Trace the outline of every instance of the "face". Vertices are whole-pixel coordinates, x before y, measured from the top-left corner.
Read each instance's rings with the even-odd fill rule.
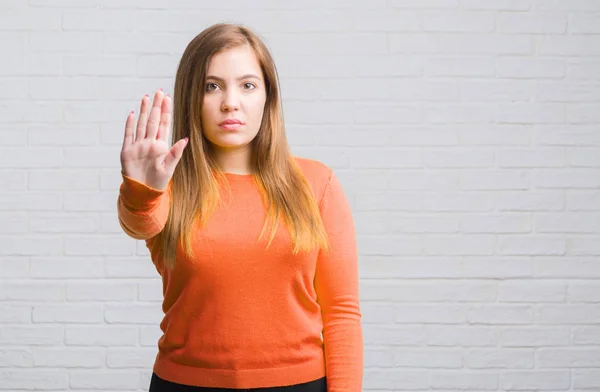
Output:
[[[266,91],[264,77],[258,59],[250,46],[242,46],[218,53],[211,58],[208,68],[202,112],[203,124],[203,134],[217,150],[232,150],[245,149],[258,133],[262,120],[266,98]]]

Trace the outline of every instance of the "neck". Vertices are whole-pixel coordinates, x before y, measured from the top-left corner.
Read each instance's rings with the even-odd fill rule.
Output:
[[[221,171],[236,174],[251,174],[253,170],[251,151],[250,147],[242,147],[244,148],[232,149],[224,149],[222,148],[214,149],[214,157]]]

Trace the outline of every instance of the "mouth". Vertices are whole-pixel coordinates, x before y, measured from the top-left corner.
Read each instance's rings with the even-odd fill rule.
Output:
[[[221,129],[228,130],[236,130],[240,128],[243,124],[240,120],[234,119],[229,119],[231,120],[226,120],[218,124]]]

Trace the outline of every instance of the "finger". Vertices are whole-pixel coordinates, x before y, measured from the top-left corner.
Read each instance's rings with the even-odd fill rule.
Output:
[[[162,104],[161,111],[160,125],[159,123],[158,133],[156,137],[157,139],[161,139],[167,142],[167,138],[171,122],[172,114],[172,102],[171,97],[168,95],[164,97]]]
[[[149,97],[146,94],[142,99],[140,107],[140,113],[137,126],[136,133],[136,142],[142,140],[146,137],[146,124],[148,116]]]
[[[165,159],[165,168],[168,172],[172,173],[180,160],[183,154],[183,152],[188,143],[188,137],[180,140],[172,146],[171,150],[170,150]]]
[[[129,145],[131,145],[134,141],[134,123],[135,117],[134,112],[135,111],[131,110],[126,120],[124,137],[123,144],[122,148],[124,149]]]
[[[156,139],[161,115],[161,109],[163,98],[163,92],[159,89],[154,96],[152,108],[151,108],[146,128],[146,138],[152,140]]]

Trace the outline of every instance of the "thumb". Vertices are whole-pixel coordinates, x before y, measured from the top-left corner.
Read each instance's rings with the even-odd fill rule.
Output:
[[[185,138],[180,140],[175,144],[172,147],[165,159],[165,167],[167,171],[172,173],[180,160],[183,154],[183,152],[188,143],[189,139]]]

